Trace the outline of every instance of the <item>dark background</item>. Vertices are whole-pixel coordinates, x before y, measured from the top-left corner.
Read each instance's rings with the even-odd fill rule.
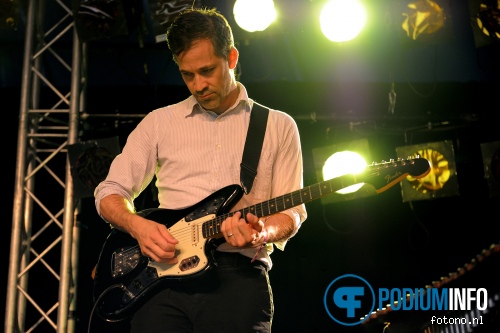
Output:
[[[314,148],[361,138],[368,138],[373,162],[396,158],[396,147],[447,140],[453,143],[459,193],[447,197],[403,203],[399,184],[374,197],[325,205],[318,201],[307,204],[309,217],[299,232],[288,244],[284,252],[276,250],[273,256],[275,265],[271,272],[276,310],[274,332],[329,332],[342,329],[328,317],[323,306],[323,294],[332,280],[344,274],[356,274],[370,282],[374,288],[421,288],[470,263],[482,250],[499,241],[498,196],[492,193],[485,175],[481,144],[500,140],[500,132],[496,122],[500,87],[500,56],[498,40],[486,41],[478,36],[469,6],[478,2],[461,0],[443,2],[448,10],[445,30],[434,39],[408,41],[399,28],[401,2],[383,0],[373,7],[368,29],[353,43],[334,44],[321,37],[314,16],[321,1],[274,1],[281,11],[279,21],[266,32],[248,35],[233,25],[240,56],[239,74],[251,97],[263,104],[290,113],[296,120],[301,134],[304,159],[304,186],[318,182],[312,154]],[[146,29],[133,28],[128,35],[89,41],[87,114],[144,114],[155,108],[181,100],[188,95],[164,42],[156,44],[149,21]],[[24,26],[22,19],[17,30],[2,28],[0,32],[0,94],[5,122],[3,137],[7,147],[6,161],[3,258],[7,258],[12,214],[12,195],[17,133],[9,128],[18,128]],[[82,200],[81,221],[82,225],[79,292],[80,301],[79,320],[85,323],[90,310],[91,270],[108,230],[95,214],[92,198]],[[119,121],[90,117],[82,123],[82,140],[119,136],[122,144],[137,120]],[[229,9],[234,1],[211,1],[204,4],[217,6],[232,22]],[[63,86],[69,83],[48,63],[46,68],[51,79]],[[397,96],[394,112],[389,109],[388,96],[393,85]],[[488,277],[476,275],[478,283]]]

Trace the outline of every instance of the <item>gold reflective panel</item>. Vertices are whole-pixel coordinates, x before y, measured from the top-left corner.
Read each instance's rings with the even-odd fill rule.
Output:
[[[407,179],[412,185],[414,189],[420,192],[425,193],[430,190],[431,191],[442,189],[450,177],[451,172],[449,167],[449,163],[445,156],[440,151],[429,148],[417,150],[416,154],[423,158],[427,159],[431,165],[431,170],[427,176],[417,179],[408,176]]]
[[[435,33],[443,27],[446,19],[444,12],[441,6],[436,2],[428,0],[421,0],[408,3],[407,10],[402,13],[405,19],[402,24],[402,28],[406,32],[407,36],[413,40],[416,40]]]
[[[479,28],[486,36],[491,37],[500,38],[500,3],[498,0],[494,5],[492,0],[488,3],[481,3],[479,6],[479,10],[477,14],[477,23]]]
[[[400,183],[402,190],[403,202],[432,199],[434,198],[454,196],[458,195],[458,183],[456,175],[456,169],[453,145],[451,141],[446,140],[444,141],[424,143],[410,146],[396,147],[397,158],[421,157],[427,159],[430,163],[431,169],[428,175],[419,179],[408,176],[405,180]]]

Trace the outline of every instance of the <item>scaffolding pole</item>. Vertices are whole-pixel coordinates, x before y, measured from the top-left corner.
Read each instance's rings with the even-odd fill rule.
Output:
[[[26,24],[19,117],[11,240],[6,303],[5,333],[32,332],[74,332],[74,316],[77,285],[76,275],[78,264],[78,232],[75,215],[77,205],[74,198],[70,164],[67,155],[67,146],[77,142],[79,119],[84,100],[85,83],[84,45],[79,41],[74,24],[70,0],[28,0],[26,9]],[[54,77],[61,78],[61,72],[65,82],[52,81]]]

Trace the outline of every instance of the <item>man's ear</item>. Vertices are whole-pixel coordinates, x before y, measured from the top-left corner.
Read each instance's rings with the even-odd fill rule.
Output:
[[[238,61],[239,54],[238,50],[234,47],[232,47],[229,54],[228,59],[228,64],[230,69],[234,69],[235,68]]]

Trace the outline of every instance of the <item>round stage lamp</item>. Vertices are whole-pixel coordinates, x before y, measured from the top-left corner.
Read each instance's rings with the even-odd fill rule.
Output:
[[[334,42],[344,42],[349,41],[357,37],[365,25],[367,18],[367,14],[363,5],[358,0],[331,0],[325,4],[320,15],[320,22],[321,30],[328,39]]]
[[[327,180],[338,177],[348,174],[356,174],[362,172],[366,168],[367,164],[363,157],[356,152],[346,151],[342,151],[335,153],[326,160],[322,170],[323,174],[323,179]],[[349,186],[336,192],[340,194],[345,194],[355,192],[365,184],[361,183]]]
[[[234,18],[237,24],[243,29],[249,32],[263,31],[268,28],[271,23],[276,19],[277,15],[274,6],[274,0],[236,0],[233,9]]]

